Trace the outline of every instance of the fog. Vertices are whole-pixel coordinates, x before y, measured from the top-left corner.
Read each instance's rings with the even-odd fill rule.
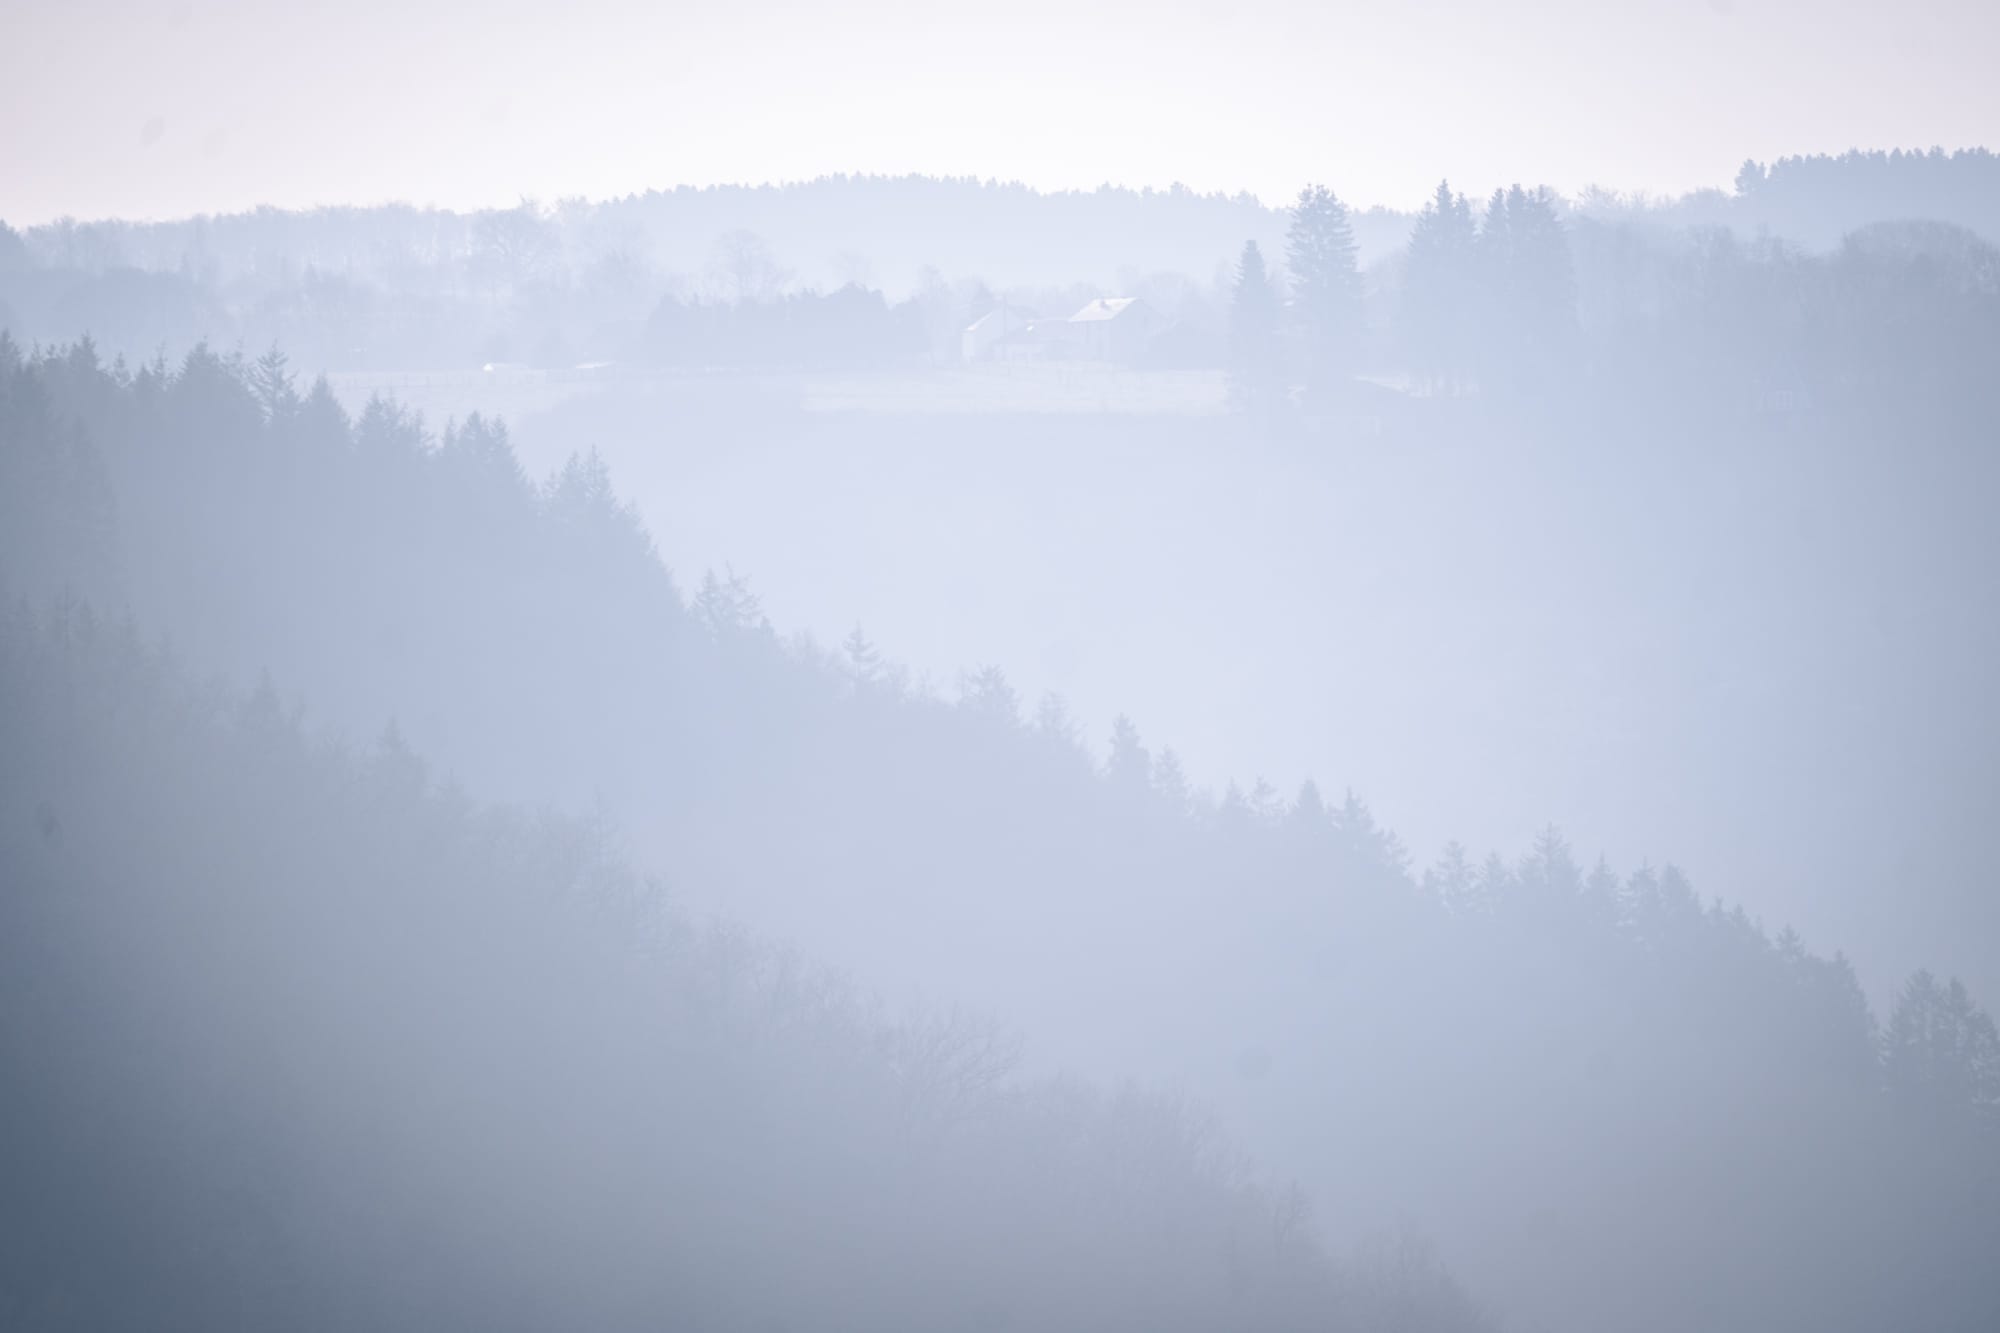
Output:
[[[1306,176],[1338,171],[1346,198],[1413,208],[1442,174],[1481,194],[1523,177],[1572,193],[1594,184],[1673,195],[1722,181],[1745,156],[1980,144],[1997,112],[1988,59],[2000,22],[1983,0],[1652,0],[1612,8],[1582,0],[1497,5],[1451,0],[1331,7],[1302,0],[1105,0],[1089,5],[1020,0],[1003,9],[902,0],[732,6],[577,0],[556,16],[518,0],[349,0],[272,9],[246,0],[73,0],[65,5],[10,4],[11,42],[0,44],[0,118],[38,128],[0,141],[8,220],[173,216],[400,200],[465,209],[511,204],[518,196],[606,198],[661,185],[801,180],[837,172],[967,174],[1060,189],[1171,183],[1285,199]]]
[[[2000,907],[1985,849],[2000,797],[2000,160],[1987,148],[1879,147],[1827,100],[1745,127],[1724,171],[1679,183],[1716,126],[1602,159],[1587,133],[1454,140],[1425,199],[1383,174],[1224,189],[1202,142],[1167,176],[1149,146],[1079,189],[1074,145],[999,179],[979,132],[939,174],[879,174],[902,140],[800,125],[786,159],[841,173],[774,184],[763,136],[717,133],[702,162],[568,196],[576,180],[527,151],[522,198],[495,208],[476,156],[424,185],[356,172],[347,155],[383,127],[431,137],[427,93],[396,95],[281,172],[227,158],[79,222],[48,177],[9,179],[0,258],[0,1325],[27,1329],[548,1327],[737,1329],[1988,1330],[2000,1324]],[[893,27],[856,62],[912,97],[940,73],[875,63],[994,33],[1029,51],[1050,17]],[[1910,48],[1939,91],[1926,134],[1958,135],[1959,56]],[[717,18],[704,77],[769,84]],[[1658,16],[1570,32],[1579,50],[1645,39]],[[50,68],[102,79],[49,12]],[[569,29],[547,55],[550,86],[586,86]],[[1162,41],[1198,45],[1208,19],[1161,15]],[[1136,74],[1102,93],[1178,115]],[[629,55],[603,57],[606,96],[634,97]],[[1241,114],[1263,162],[1307,160]],[[213,101],[170,62],[141,81]],[[1549,163],[1627,163],[1609,186]],[[253,142],[270,132],[246,111],[210,111]],[[1785,87],[1831,77],[1816,46]],[[477,106],[486,75],[438,80]],[[1497,123],[1539,123],[1499,91]]]
[[[1358,450],[1246,439],[1236,421],[1153,413],[803,414],[745,440],[712,423],[663,435],[658,396],[610,393],[525,416],[515,440],[533,471],[556,466],[565,440],[593,443],[639,507],[671,568],[732,570],[748,578],[775,622],[834,644],[856,627],[948,694],[962,669],[996,663],[1025,699],[1060,693],[1099,745],[1121,711],[1173,746],[1194,784],[1354,787],[1427,865],[1449,839],[1511,853],[1553,819],[1592,857],[1698,866],[1703,888],[1822,941],[1841,941],[1876,988],[1930,962],[1993,987],[1999,909],[1968,857],[1993,792],[1992,721],[1981,700],[1996,627],[1991,614],[1909,606],[1936,597],[1992,606],[1991,473],[1980,460],[1966,490],[1938,494],[1891,438],[1827,423],[1803,441],[1744,428],[1624,425],[1626,443],[1666,456],[1603,458],[1602,423],[1494,437],[1478,427],[1410,428]],[[1878,504],[1921,513],[1863,538],[1845,524],[1877,521]],[[1928,887],[1887,895],[1881,886],[1906,876]],[[1843,435],[1837,460],[1814,448]]]

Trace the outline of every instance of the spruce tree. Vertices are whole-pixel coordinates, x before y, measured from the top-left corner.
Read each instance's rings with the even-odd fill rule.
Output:
[[[1106,779],[1120,798],[1134,804],[1142,804],[1151,793],[1152,759],[1130,718],[1121,714],[1114,721],[1110,744],[1110,753],[1105,769]]]
[[[1575,282],[1567,235],[1558,214],[1556,197],[1544,187],[1529,191],[1517,184],[1494,192],[1488,204],[1476,247],[1484,344],[1478,357],[1487,379],[1498,386],[1520,391],[1549,383],[1572,348],[1575,329]]]
[[[1233,410],[1262,415],[1272,410],[1282,398],[1283,379],[1280,367],[1278,336],[1280,305],[1257,242],[1246,241],[1238,264],[1230,308],[1230,353],[1229,398]]]
[[[1361,290],[1356,247],[1347,207],[1325,186],[1309,185],[1300,192],[1287,233],[1287,265],[1290,279],[1292,327],[1298,343],[1303,380],[1309,392],[1321,392],[1352,374],[1358,353],[1361,318]]]
[[[1401,322],[1404,345],[1412,366],[1433,388],[1451,390],[1468,377],[1476,303],[1476,229],[1470,204],[1463,195],[1454,193],[1447,182],[1442,182],[1415,222],[1407,252]]]
[[[274,343],[269,350],[253,364],[248,373],[249,386],[267,421],[275,424],[287,421],[299,408],[301,400],[295,389],[286,354]]]

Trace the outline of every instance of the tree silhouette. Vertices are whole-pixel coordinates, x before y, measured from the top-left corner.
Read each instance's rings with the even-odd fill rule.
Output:
[[[1229,397],[1231,405],[1240,412],[1266,416],[1282,402],[1284,384],[1279,337],[1281,304],[1268,274],[1262,254],[1255,241],[1245,241],[1238,263],[1229,306],[1229,338],[1230,344]]]
[[[282,425],[300,406],[286,354],[274,343],[250,370],[250,385],[267,421],[275,425]]]
[[[1494,387],[1531,391],[1542,391],[1571,360],[1576,326],[1576,296],[1570,249],[1553,194],[1544,188],[1528,191],[1517,185],[1495,191],[1487,206],[1476,248],[1484,307],[1482,364],[1496,372]]]
[[[1412,364],[1434,389],[1452,390],[1462,383],[1468,375],[1477,330],[1477,231],[1471,207],[1463,195],[1453,193],[1447,182],[1441,182],[1412,227],[1403,281],[1402,328],[1404,344]]]
[[[1293,207],[1286,236],[1286,263],[1290,294],[1290,317],[1296,338],[1304,382],[1309,394],[1322,395],[1354,373],[1361,340],[1361,289],[1355,240],[1347,206],[1323,185],[1304,186]]]
[[[1892,1093],[1934,1108],[2000,1111],[2000,1036],[1990,1015],[1974,1003],[1960,980],[1941,983],[1928,971],[1920,970],[1908,980],[1898,997],[1883,1035],[1883,1074]]]
[[[1142,805],[1151,794],[1152,764],[1151,756],[1141,741],[1138,730],[1129,717],[1121,714],[1114,720],[1105,769],[1106,779],[1113,792],[1129,804]]]

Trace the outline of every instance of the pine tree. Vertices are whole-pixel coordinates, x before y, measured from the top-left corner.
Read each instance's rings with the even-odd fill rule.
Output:
[[[1246,241],[1240,258],[1232,294],[1229,319],[1230,339],[1229,397],[1231,406],[1239,412],[1263,415],[1273,411],[1282,398],[1283,388],[1279,340],[1280,304],[1260,250],[1255,241]]]
[[[719,577],[712,569],[706,571],[691,609],[696,620],[712,635],[719,638],[760,630],[768,632],[770,627],[762,612],[760,601],[751,590],[747,579],[726,565],[724,575]]]
[[[1072,714],[1065,700],[1055,692],[1045,692],[1039,701],[1032,729],[1040,739],[1065,751],[1074,751],[1081,746],[1081,727]]]
[[[1178,757],[1172,749],[1163,750],[1154,763],[1152,782],[1153,791],[1172,814],[1185,815],[1193,803],[1193,791]]]
[[[1302,782],[1297,796],[1290,807],[1288,818],[1293,826],[1302,829],[1317,831],[1325,829],[1329,822],[1327,807],[1315,780],[1308,778]]]
[[[1361,319],[1361,290],[1356,247],[1347,207],[1327,187],[1311,184],[1302,190],[1292,212],[1287,234],[1287,265],[1291,290],[1291,322],[1297,338],[1304,382],[1309,392],[1323,392],[1352,374],[1358,354]]]
[[[1478,357],[1486,380],[1495,387],[1519,390],[1545,386],[1558,372],[1572,348],[1576,324],[1575,280],[1567,236],[1558,214],[1555,197],[1544,187],[1529,192],[1518,185],[1495,191],[1488,204],[1476,245],[1483,344]]]
[[[1920,970],[1909,979],[1899,997],[1883,1035],[1882,1072],[1891,1091],[1906,1099],[1940,1109],[2000,1109],[2000,1036],[1990,1015],[1973,1002],[1963,983],[1956,979],[1942,984],[1928,971]]]
[[[1514,896],[1513,891],[1518,881],[1497,851],[1490,853],[1481,866],[1474,893],[1475,899],[1481,911],[1491,913],[1509,904]]]
[[[1331,822],[1343,852],[1356,868],[1371,871],[1387,870],[1402,871],[1407,857],[1400,841],[1393,832],[1377,824],[1364,802],[1351,788],[1346,791],[1341,806],[1331,814]]]
[[[1218,826],[1232,833],[1242,833],[1251,826],[1253,816],[1248,800],[1239,784],[1232,780],[1227,783],[1215,816]]]
[[[266,421],[275,425],[288,421],[299,409],[302,401],[296,391],[285,353],[274,342],[269,350],[253,364],[248,375],[249,385],[264,414]]]
[[[962,673],[959,682],[959,707],[969,715],[989,725],[1010,730],[1019,724],[1020,701],[1018,695],[999,668],[989,665],[974,673]]]
[[[1443,181],[1414,224],[1408,248],[1401,310],[1403,343],[1412,366],[1435,388],[1455,389],[1470,375],[1469,363],[1477,309],[1477,231],[1469,202]]]
[[[1559,370],[1571,351],[1576,325],[1576,283],[1567,233],[1560,217],[1557,198],[1545,187],[1523,192],[1517,188],[1510,193],[1515,262],[1518,268],[1516,288],[1521,305],[1521,330],[1537,360],[1535,371],[1544,374]]]
[[[858,623],[851,633],[843,640],[842,648],[848,672],[858,685],[873,684],[883,669],[879,651],[866,637],[861,627]]]
[[[1487,202],[1477,234],[1474,254],[1476,277],[1473,361],[1483,388],[1492,390],[1510,386],[1518,354],[1511,341],[1516,305],[1514,286],[1517,266],[1509,195],[1505,189],[1496,188]]]
[[[1424,872],[1423,885],[1426,893],[1455,915],[1468,916],[1478,914],[1482,907],[1478,891],[1479,881],[1462,844],[1454,840],[1446,843],[1436,864]]]
[[[1141,741],[1137,728],[1127,716],[1121,714],[1114,721],[1105,776],[1115,791],[1124,799],[1136,803],[1151,791],[1152,758]]]
[[[1266,825],[1274,824],[1282,817],[1285,807],[1277,788],[1260,774],[1255,780],[1246,802],[1257,820]]]

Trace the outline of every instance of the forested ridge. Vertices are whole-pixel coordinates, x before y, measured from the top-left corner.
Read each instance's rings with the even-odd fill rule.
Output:
[[[1408,1217],[1499,1307],[1545,1327],[1877,1329],[1920,1307],[1942,1328],[1989,1329],[2000,1316],[1989,1256],[2000,1234],[2000,1039],[1964,988],[1920,973],[1878,1017],[1847,963],[1698,895],[1678,870],[1582,865],[1552,829],[1515,861],[1457,850],[1419,869],[1355,797],[1233,789],[1206,796],[1121,718],[1104,757],[1087,751],[1058,699],[1025,705],[996,670],[970,673],[951,697],[908,680],[858,633],[836,650],[778,636],[747,586],[724,572],[680,587],[592,458],[531,483],[496,423],[474,418],[438,433],[387,401],[349,418],[323,383],[300,392],[276,353],[254,364],[199,349],[178,364],[104,365],[87,343],[31,355],[0,336],[0,561],[10,600],[7,838],[16,995],[5,1058],[57,1098],[98,1086],[195,1099],[145,1167],[201,1160],[205,1059],[264,1068],[346,983],[301,981],[297,1005],[210,1029],[225,1005],[195,992],[186,1015],[149,1010],[145,970],[221,954],[212,982],[261,994],[294,938],[321,939],[389,976],[372,1022],[420,1020],[405,1047],[349,1053],[366,1062],[454,1047],[448,976],[482,1003],[521,962],[551,1004],[527,1049],[579,1081],[632,1082],[638,1106],[710,1073],[700,1061],[646,1083],[644,1000],[697,1033],[713,1032],[655,993],[674,976],[777,977],[686,926],[658,971],[623,963],[631,916],[543,906],[551,888],[620,881],[572,824],[482,812],[487,799],[608,814],[665,888],[789,904],[851,947],[926,958],[922,983],[1004,1012],[1043,1060],[1093,1062],[1193,1087],[1258,1156],[1299,1177],[1334,1230]],[[1171,1296],[1106,1281],[1059,1307],[989,1317],[1039,1327],[1241,1316],[1216,1293],[1254,1289],[1274,1327],[1355,1317],[1330,1270],[1301,1250],[1247,1288],[1202,1261],[1234,1252],[1238,1196],[1261,1237],[1284,1210],[1175,1166],[1197,1197],[1173,1244],[1132,1263],[1218,1284]],[[855,1134],[879,1134],[894,1068],[850,1007],[803,1006],[850,1036],[787,1047],[770,1075],[856,1091]],[[777,1316],[742,1305],[727,1284],[703,1298],[718,1325],[896,1326],[911,1310],[834,1303],[807,1282]],[[91,1325],[83,1269],[53,1284],[11,1278],[19,1307],[52,1327]],[[528,1091],[494,1068],[402,1123],[412,1135]],[[46,1170],[64,1102],[21,1104],[12,1171]],[[221,1202],[167,1173],[159,1197],[192,1209],[347,1207],[338,1191]],[[981,1226],[983,1191],[1072,1174],[1054,1166],[932,1185]],[[703,1278],[748,1273],[699,1242],[631,1227],[634,1266],[650,1237]],[[66,1069],[47,1038],[68,1022],[136,1044]],[[310,1271],[263,1309],[321,1308],[327,1326],[360,1326],[409,1314],[307,1304]],[[257,841],[260,827],[307,828],[325,853],[311,870]],[[372,738],[393,720],[396,737],[363,759],[307,742],[301,725]],[[101,949],[140,966],[131,989],[90,996]],[[274,1159],[291,1162],[287,1111],[252,1107]],[[1004,1124],[1034,1153],[1050,1131],[1011,1100]],[[249,1240],[206,1262],[287,1273]],[[616,1011],[606,1042],[571,1050],[561,1031]],[[205,1046],[155,1067],[151,1024]],[[180,1261],[139,1248],[106,1251],[133,1276]],[[905,1143],[835,1153],[903,1170]],[[497,953],[463,934],[491,899]],[[490,1289],[426,1318],[509,1307]],[[438,1262],[474,1266],[492,1252],[463,1237]],[[150,820],[209,834],[147,846]],[[232,954],[222,924],[247,911],[253,937]],[[576,1255],[558,1282],[626,1258]],[[1424,1268],[1421,1292],[1472,1318]],[[350,1072],[331,1060],[285,1075],[307,1081]],[[393,939],[368,923],[408,912],[413,928]],[[17,1207],[7,1226],[24,1238],[48,1226]],[[735,1107],[792,1104],[762,1084]],[[858,1054],[822,1081],[825,1046]],[[277,1189],[244,1157],[244,1189]],[[635,1145],[673,1136],[620,1121]],[[572,995],[572,967],[603,982]],[[173,863],[187,845],[221,862]],[[938,1299],[979,1291],[977,1271]],[[416,754],[448,780],[431,791]]]
[[[80,605],[14,612],[0,641],[0,801],[0,1065],[9,1093],[0,1115],[0,1318],[10,1329],[789,1328],[1365,1328],[1486,1326],[1477,1308],[1420,1249],[1332,1262],[1297,1196],[1264,1188],[1198,1112],[1172,1097],[1017,1076],[1008,1035],[969,1015],[889,1015],[843,979],[723,926],[701,924],[610,859],[590,824],[478,804],[432,775],[392,732],[360,749],[310,739],[273,693],[193,685],[173,655]]]
[[[1231,366],[1233,277],[1245,242],[1260,246],[1277,284],[1317,281],[1299,266],[1297,207],[1183,189],[1039,192],[1016,183],[919,177],[833,177],[787,185],[687,187],[600,201],[568,200],[465,213],[401,206],[242,213],[153,223],[65,220],[17,230],[0,223],[0,328],[54,345],[90,331],[106,349],[148,359],[164,346],[176,360],[198,341],[261,348],[276,342],[316,369],[360,371],[470,369],[491,362],[561,369],[610,361],[641,368],[898,369],[958,360],[962,328],[1004,298],[1058,318],[1105,293],[1142,297],[1176,327],[1148,356],[1160,368]],[[1920,305],[1991,297],[2000,224],[2000,167],[1989,150],[1797,156],[1744,165],[1732,187],[1661,200],[1589,190],[1573,198],[1519,185],[1467,199],[1447,182],[1419,209],[1352,208],[1324,190],[1344,224],[1354,310],[1343,354],[1373,372],[1495,384],[1527,366],[1564,377],[1645,368],[1671,396],[1699,375],[1719,392],[1785,390],[1874,365],[1898,371],[1992,347],[1991,312],[1959,311],[1920,346],[1885,337]],[[1490,232],[1489,255],[1474,257],[1474,231]],[[1490,257],[1509,273],[1489,284]]]

